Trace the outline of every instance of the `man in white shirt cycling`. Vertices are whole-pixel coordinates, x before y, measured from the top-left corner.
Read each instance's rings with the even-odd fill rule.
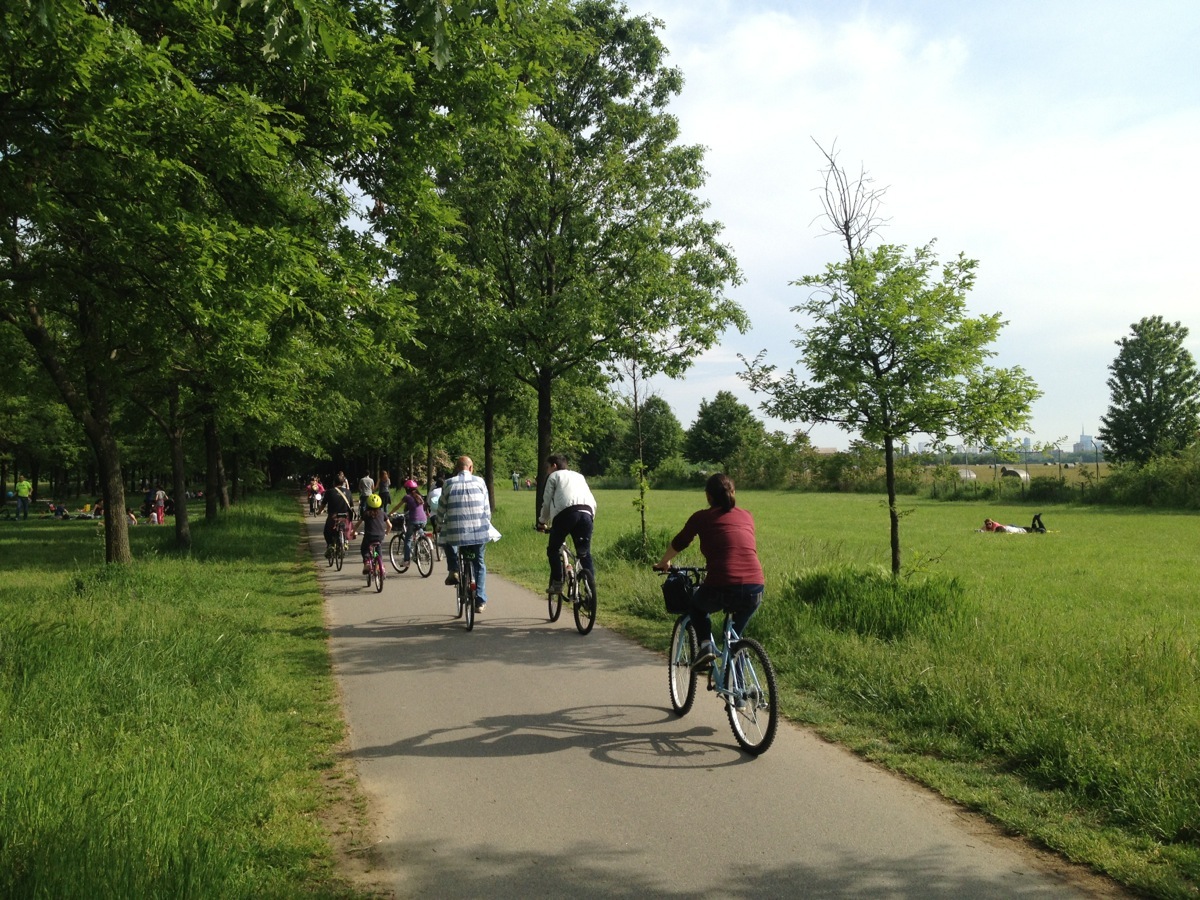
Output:
[[[561,565],[560,550],[568,534],[572,537],[577,557],[582,567],[595,576],[590,549],[596,506],[596,501],[581,473],[569,470],[567,457],[563,454],[552,454],[546,459],[549,473],[538,518],[538,528],[549,531],[547,550],[550,569],[549,594],[562,593],[564,576]]]

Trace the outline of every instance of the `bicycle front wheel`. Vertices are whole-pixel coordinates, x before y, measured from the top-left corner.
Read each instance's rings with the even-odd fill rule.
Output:
[[[578,593],[574,605],[574,616],[577,629],[581,635],[587,635],[592,629],[595,622],[597,606],[594,574],[585,569],[580,571],[580,576],[577,582]]]
[[[744,750],[753,755],[760,755],[769,748],[775,737],[777,726],[777,700],[775,672],[763,646],[751,639],[741,639],[733,645],[727,676],[727,714],[735,739]]]
[[[672,634],[669,655],[669,665],[668,676],[670,697],[673,709],[680,716],[685,715],[691,708],[694,702],[698,677],[692,666],[698,654],[698,641],[694,627],[686,617],[681,616],[676,620]]]
[[[390,562],[395,571],[399,573],[403,572],[407,567],[403,561],[404,545],[402,534],[394,534],[389,542],[388,550]]]
[[[432,543],[427,536],[421,535],[417,540],[414,549],[414,554],[418,572],[424,579],[432,574],[434,563]]]

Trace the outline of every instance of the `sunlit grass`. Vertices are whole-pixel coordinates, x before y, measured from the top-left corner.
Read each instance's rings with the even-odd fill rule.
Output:
[[[96,523],[33,522],[0,527],[0,615],[0,722],[0,897],[350,896],[331,870],[331,851],[314,812],[324,802],[320,780],[342,731],[328,664],[319,596],[309,560],[298,557],[297,508],[290,497],[248,502],[213,526],[195,525],[195,551],[184,559],[170,552],[171,529],[139,526],[132,535],[137,561],[129,567],[105,567]]]

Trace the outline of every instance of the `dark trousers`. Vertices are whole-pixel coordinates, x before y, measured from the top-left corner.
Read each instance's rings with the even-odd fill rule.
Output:
[[[734,628],[739,636],[743,635],[747,624],[762,602],[765,585],[757,584],[714,586],[701,583],[694,596],[694,606],[689,612],[699,640],[703,642],[712,640],[712,628],[710,614],[723,610],[732,614]]]
[[[576,555],[584,569],[594,575],[594,571],[590,548],[595,518],[587,508],[569,508],[558,514],[551,523],[547,548],[551,581],[564,581],[559,552],[569,534],[572,537]]]

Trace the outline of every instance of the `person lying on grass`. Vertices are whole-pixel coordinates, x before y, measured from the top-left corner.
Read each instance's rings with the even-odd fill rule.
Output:
[[[985,518],[982,531],[986,532],[1023,534],[1028,533],[1045,533],[1046,529],[1042,523],[1040,514],[1034,514],[1031,525],[1027,528],[1015,525],[1009,525],[1001,524],[989,518]]]

